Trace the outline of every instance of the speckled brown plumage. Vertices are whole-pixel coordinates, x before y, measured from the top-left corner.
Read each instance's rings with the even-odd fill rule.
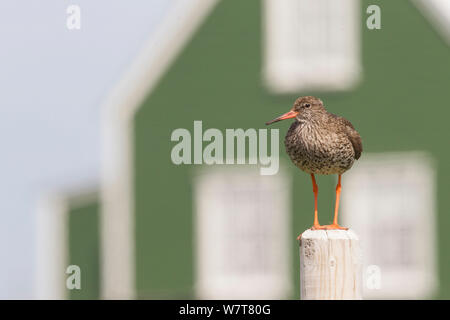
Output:
[[[290,127],[285,138],[285,146],[287,152],[294,164],[302,170],[308,173],[321,174],[341,174],[351,168],[355,160],[360,158],[362,150],[362,144],[360,136],[349,121],[343,118],[327,112],[323,106],[322,101],[314,97],[303,97],[298,99],[294,105],[293,110],[298,110],[299,114],[294,122]],[[305,108],[309,103],[309,107]]]

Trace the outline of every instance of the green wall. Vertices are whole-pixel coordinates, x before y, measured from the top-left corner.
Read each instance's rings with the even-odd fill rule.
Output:
[[[361,1],[364,79],[355,90],[343,93],[325,93],[303,92],[293,95],[272,95],[262,86],[261,68],[262,64],[261,3],[256,0],[225,0],[220,2],[140,109],[135,118],[135,173],[137,288],[139,298],[194,298],[192,285],[194,281],[191,176],[195,166],[176,166],[171,163],[170,154],[173,144],[170,140],[171,132],[177,128],[186,128],[192,131],[193,120],[203,120],[203,128],[264,128],[264,122],[289,109],[298,95],[317,94],[324,100],[330,112],[337,113],[350,119],[363,137],[365,152],[378,152],[396,150],[427,150],[436,158],[438,165],[438,217],[440,276],[441,288],[436,298],[450,298],[450,275],[444,271],[450,269],[450,260],[447,253],[450,237],[445,229],[450,223],[450,199],[447,195],[450,188],[450,151],[446,148],[449,135],[450,67],[450,50],[413,5],[408,1],[377,1],[382,10],[382,29],[372,31],[365,28],[365,8],[374,1]],[[294,213],[292,231],[294,236],[312,224],[313,200],[309,177],[291,165],[290,172],[294,178],[293,202]],[[331,222],[334,202],[334,177],[319,177],[321,223]],[[298,244],[292,238],[293,270],[298,270]],[[290,124],[286,121],[278,126],[283,137]],[[298,293],[298,273],[293,273],[292,280]],[[281,156],[289,162],[281,146]]]

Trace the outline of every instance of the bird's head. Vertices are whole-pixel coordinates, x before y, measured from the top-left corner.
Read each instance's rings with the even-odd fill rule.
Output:
[[[312,118],[315,114],[325,112],[325,107],[324,109],[323,103],[320,99],[313,96],[304,96],[298,98],[294,103],[290,111],[270,121],[266,122],[266,125],[272,124],[272,123],[287,119],[294,118],[298,121],[307,121]]]

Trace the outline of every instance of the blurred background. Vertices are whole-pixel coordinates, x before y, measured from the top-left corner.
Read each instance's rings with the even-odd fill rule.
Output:
[[[376,9],[371,1],[345,0],[134,0],[132,5],[121,0],[31,2],[6,0],[0,4],[1,65],[0,170],[0,299],[102,299],[106,298],[173,299],[298,299],[299,291],[298,234],[312,225],[314,203],[310,178],[290,163],[282,142],[290,123],[286,121],[269,129],[280,129],[280,171],[274,176],[260,176],[258,165],[175,165],[171,160],[171,133],[179,127],[189,130],[194,140],[194,120],[201,120],[205,129],[251,128],[266,129],[265,122],[289,110],[297,96],[315,95],[321,98],[329,111],[350,119],[363,138],[364,154],[344,177],[340,220],[359,235],[364,255],[364,298],[450,299],[450,235],[446,230],[450,224],[450,151],[447,147],[450,90],[450,6],[447,0],[378,0]],[[319,219],[323,225],[332,221],[336,176],[319,177]],[[66,285],[68,265],[81,267],[81,289],[69,290]],[[74,19],[79,19],[79,29],[69,27]]]

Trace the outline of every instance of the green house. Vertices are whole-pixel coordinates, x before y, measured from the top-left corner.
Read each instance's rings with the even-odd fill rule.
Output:
[[[282,1],[197,0],[181,6],[161,31],[159,39],[142,52],[105,104],[103,119],[104,171],[99,194],[80,204],[65,206],[68,235],[65,239],[66,261],[81,267],[81,290],[63,290],[62,296],[73,298],[138,298],[142,299],[239,298],[264,298],[297,299],[299,295],[299,265],[297,235],[312,225],[313,196],[309,177],[291,164],[284,150],[283,137],[290,124],[286,121],[269,128],[268,134],[279,128],[280,169],[276,175],[259,175],[260,162],[250,164],[248,144],[246,162],[239,165],[215,164],[175,164],[170,157],[176,142],[171,139],[174,129],[185,128],[194,136],[194,121],[202,121],[203,131],[213,127],[225,135],[226,129],[266,129],[265,122],[289,110],[294,100],[301,95],[319,95],[329,111],[350,119],[363,138],[364,152],[360,161],[343,178],[342,220],[359,234],[370,260],[365,269],[367,298],[450,298],[450,260],[448,254],[450,212],[450,152],[445,146],[449,136],[450,52],[445,36],[428,18],[433,16],[428,9],[438,2],[378,0],[382,28],[369,30],[366,21],[374,12],[366,13],[371,1],[348,1],[341,5],[331,1]],[[319,177],[319,217],[324,224],[333,218],[335,176]],[[398,269],[409,276],[401,278]],[[201,150],[209,144],[203,140]]]

